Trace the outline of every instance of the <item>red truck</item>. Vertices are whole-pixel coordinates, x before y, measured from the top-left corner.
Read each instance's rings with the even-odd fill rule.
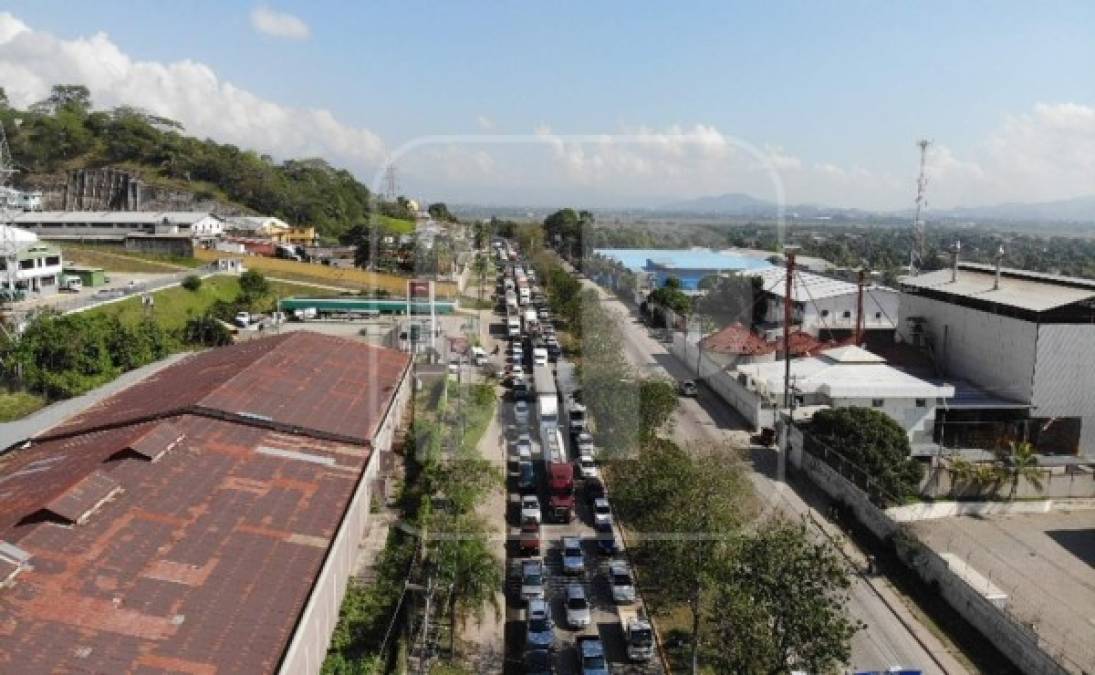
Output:
[[[549,467],[548,481],[550,494],[549,503],[549,511],[556,522],[568,523],[573,519],[575,503],[574,466],[569,463],[551,463]]]

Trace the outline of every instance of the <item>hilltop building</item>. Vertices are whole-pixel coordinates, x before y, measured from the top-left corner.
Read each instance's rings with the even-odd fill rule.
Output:
[[[0,670],[16,673],[66,672],[319,673],[370,513],[371,497],[381,488],[382,468],[412,391],[409,357],[397,351],[308,332],[293,332],[203,352],[165,369],[0,456]]]

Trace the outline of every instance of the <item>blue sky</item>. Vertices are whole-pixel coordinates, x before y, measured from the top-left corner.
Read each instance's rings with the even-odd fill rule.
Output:
[[[654,145],[692,134],[698,126],[782,157],[789,199],[855,206],[902,207],[910,201],[916,165],[914,141],[923,135],[936,141],[932,187],[941,205],[1062,198],[1095,191],[1095,167],[1077,150],[1095,142],[1095,3],[753,3],[551,3],[340,3],[272,3],[268,9],[293,15],[307,26],[307,38],[285,39],[256,31],[252,18],[255,3],[63,2],[8,2],[6,11],[31,30],[67,44],[102,32],[128,60],[169,65],[189,61],[207,65],[219,82],[285,108],[327,110],[339,124],[375,135],[383,153],[424,134],[528,134],[649,133]],[[531,152],[543,167],[522,177],[539,189],[554,180],[543,200],[568,197],[626,203],[629,198],[671,199],[723,191],[764,192],[745,164],[728,168],[686,157],[676,166],[666,155],[599,145],[562,144],[554,153]],[[512,177],[513,161],[489,152],[472,163],[494,166],[475,187],[467,169],[453,182],[437,169],[438,158],[407,163],[407,187],[455,198],[516,201],[536,191],[516,180],[490,182],[499,173]],[[330,158],[367,176],[379,161],[364,151]],[[279,156],[298,147],[273,135],[268,150]],[[189,120],[184,106],[177,115],[193,130],[234,133]],[[23,67],[64,74],[64,64],[32,63]],[[0,82],[5,79],[4,63],[21,57],[0,51]],[[662,166],[679,180],[657,175]]]

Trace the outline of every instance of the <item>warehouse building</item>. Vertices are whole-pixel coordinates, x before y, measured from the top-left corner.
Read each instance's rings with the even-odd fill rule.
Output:
[[[56,672],[319,673],[370,510],[370,499],[411,393],[408,356],[393,350],[307,332],[295,332],[208,351],[191,357],[111,397],[0,458],[0,671],[26,674]]]
[[[92,240],[121,241],[128,235],[187,235],[196,239],[213,239],[224,233],[224,221],[218,216],[205,212],[100,211],[31,211],[14,215],[12,221],[14,225],[31,231],[46,239]]]
[[[913,445],[931,443],[934,431],[936,411],[955,395],[955,388],[947,384],[932,382],[907,373],[888,364],[883,357],[856,346],[844,346],[825,350],[816,355],[791,359],[790,374],[794,404],[796,408],[841,407],[870,407],[885,413],[902,427]],[[738,365],[731,373],[734,385],[729,400],[756,428],[774,426],[778,411],[785,406],[785,361]]]
[[[824,340],[845,338],[854,333],[859,301],[859,288],[857,284],[805,271],[797,271],[792,286],[792,323],[801,330]],[[863,288],[863,326],[867,343],[890,341],[896,327],[899,303],[897,290],[869,282]],[[775,337],[784,323],[786,295],[786,271],[778,267],[747,272],[749,277],[761,277],[765,304],[765,323],[768,327],[769,337]]]
[[[956,429],[962,421],[970,429],[999,429],[1001,433],[1028,438],[1043,453],[1077,454],[1095,458],[1095,357],[1095,281],[956,261],[952,268],[901,278],[898,337],[902,343],[927,351],[942,376],[968,380],[996,400],[965,410],[947,411],[948,423]],[[991,434],[981,433],[983,442],[992,442]],[[960,437],[953,442],[966,445]]]

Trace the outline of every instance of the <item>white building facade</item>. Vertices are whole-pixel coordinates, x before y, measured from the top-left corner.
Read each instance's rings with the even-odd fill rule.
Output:
[[[792,321],[804,331],[825,339],[831,337],[828,333],[848,334],[855,330],[858,307],[859,289],[857,284],[804,271],[797,271],[792,288]],[[899,302],[897,290],[874,284],[866,284],[863,290],[863,326],[866,331],[892,331],[896,327]],[[765,322],[772,325],[782,325],[784,321],[784,308],[786,300],[786,270],[778,268],[744,272],[748,277],[761,277],[766,304]]]
[[[822,351],[819,356],[791,359],[791,381],[795,407],[868,407],[882,411],[903,428],[913,445],[932,442],[936,412],[955,392],[954,386],[933,383],[908,374],[887,364],[884,358],[858,347],[846,346]],[[785,407],[784,361],[739,365],[734,371],[741,401],[747,408],[741,412],[751,419],[760,416],[764,410],[774,411]]]
[[[1029,406],[1029,438],[1041,452],[1095,456],[1095,281],[1004,269],[998,275],[991,266],[961,263],[955,268],[901,279],[898,340],[929,351],[942,375],[964,378],[998,397]]]

